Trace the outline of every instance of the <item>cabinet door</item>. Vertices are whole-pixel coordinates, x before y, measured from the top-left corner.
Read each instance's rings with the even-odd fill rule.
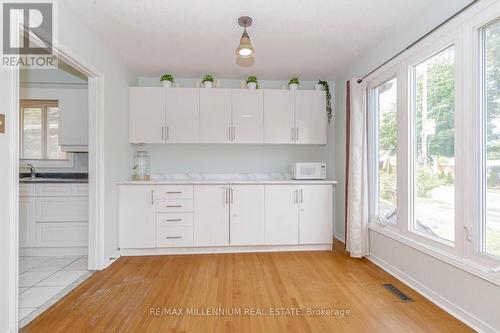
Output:
[[[119,248],[154,248],[156,245],[156,229],[155,216],[154,193],[154,186],[133,185],[128,186],[119,186]]]
[[[298,229],[299,218],[298,214],[298,191],[296,186],[290,185],[267,185],[265,188],[265,245],[287,245],[298,244],[299,240]]]
[[[236,89],[232,89],[232,109],[233,131],[233,142],[238,143],[263,143],[263,128],[264,124],[263,119],[263,90]]]
[[[225,246],[229,245],[229,191],[227,186],[209,185],[200,185],[194,187],[194,246]]]
[[[333,221],[332,214],[332,187],[329,185],[311,185],[307,186],[301,186],[300,191],[300,211],[299,216],[300,244],[331,244],[333,235],[332,230],[332,225]]]
[[[205,143],[230,143],[231,112],[231,89],[214,89],[204,88],[200,90],[200,142]]]
[[[88,93],[87,89],[62,89],[61,92],[61,96],[59,99],[59,131],[58,135],[59,145],[64,146],[88,146],[88,125],[89,121],[88,98]]]
[[[293,91],[285,90],[278,90],[264,90],[264,143],[294,143],[293,133],[294,123],[294,98]]]
[[[301,144],[327,144],[327,127],[326,100],[324,91],[295,91],[295,126],[297,129],[296,135],[297,133],[296,143]]]
[[[157,87],[129,87],[129,143],[165,143],[164,139],[165,135],[164,131],[165,121],[165,88]]]
[[[84,222],[88,221],[88,214],[89,206],[87,197],[36,197],[36,203],[35,222]]]
[[[264,208],[265,204],[264,199],[264,185],[237,185],[231,186],[230,207],[230,245],[263,245],[265,241],[265,217]]]
[[[166,89],[166,132],[165,137],[167,143],[194,143],[198,142],[199,130],[199,89],[193,88],[177,88],[173,89]]]
[[[20,197],[19,200],[19,247],[34,247],[35,210],[35,197]]]

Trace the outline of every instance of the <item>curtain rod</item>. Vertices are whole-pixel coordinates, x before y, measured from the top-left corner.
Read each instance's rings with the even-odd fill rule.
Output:
[[[460,14],[468,9],[480,0],[473,0],[473,1],[464,7],[447,19],[427,33],[412,43],[404,49],[383,63],[368,73],[363,76],[362,78],[358,79],[357,83],[360,83],[365,79],[388,63],[390,62],[400,55],[405,52],[424,39],[435,31],[437,30]]]

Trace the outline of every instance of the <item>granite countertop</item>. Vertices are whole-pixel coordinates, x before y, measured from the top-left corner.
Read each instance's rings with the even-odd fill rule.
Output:
[[[88,173],[36,173],[36,177],[33,179],[31,178],[29,173],[20,173],[19,182],[22,183],[88,183]]]
[[[188,173],[184,174],[171,174],[151,175],[151,181],[125,181],[116,183],[119,185],[169,185],[188,184],[229,184],[330,184],[334,185],[338,182],[330,179],[324,180],[298,180],[292,179],[287,173],[272,173],[250,174],[201,174]]]

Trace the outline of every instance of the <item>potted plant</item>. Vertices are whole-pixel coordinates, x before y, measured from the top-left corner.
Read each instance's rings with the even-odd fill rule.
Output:
[[[299,81],[298,77],[294,77],[289,80],[288,85],[290,90],[297,90],[299,85]]]
[[[163,75],[160,80],[163,86],[163,87],[171,88],[174,81],[174,78],[172,74],[168,73],[167,73]]]
[[[330,123],[333,115],[332,113],[331,98],[331,94],[329,88],[329,86],[327,81],[319,80],[315,87],[316,90],[324,90],[326,93],[326,109],[328,121],[329,125]],[[323,89],[316,89],[317,86],[319,86]]]
[[[213,86],[214,80],[213,76],[209,74],[205,74],[202,79],[202,83],[205,89],[206,88],[212,88]]]
[[[247,87],[249,89],[256,89],[258,84],[257,77],[255,76],[249,76],[246,81]]]

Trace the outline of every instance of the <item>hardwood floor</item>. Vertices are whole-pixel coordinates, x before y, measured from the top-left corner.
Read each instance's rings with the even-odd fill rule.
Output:
[[[21,332],[268,332],[468,332],[472,330],[368,261],[349,258],[343,251],[336,250],[332,252],[305,252],[127,257],[122,257],[105,271],[95,273],[80,286],[25,327]],[[381,283],[392,283],[416,301],[409,303],[403,303],[382,287]],[[297,307],[306,312],[306,308],[325,309],[337,309],[338,313],[307,315],[292,315]],[[210,315],[206,311],[226,311],[225,315]]]

